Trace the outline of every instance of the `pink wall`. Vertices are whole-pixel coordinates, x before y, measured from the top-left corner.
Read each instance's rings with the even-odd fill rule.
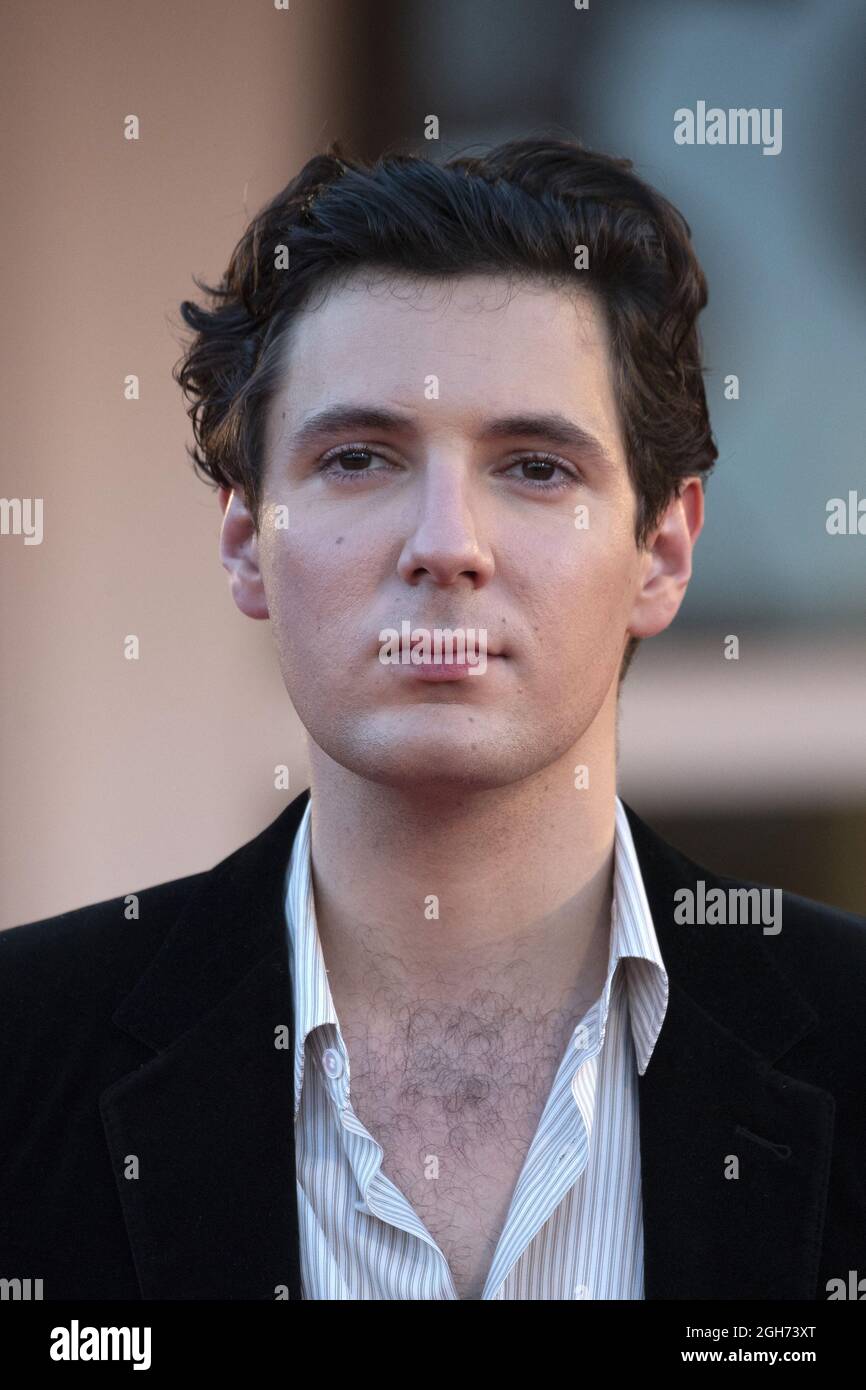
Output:
[[[3,243],[2,496],[44,498],[44,541],[25,547],[22,536],[0,536],[2,666],[0,927],[29,920],[207,867],[266,824],[287,801],[272,783],[275,761],[292,766],[291,796],[304,785],[304,754],[299,725],[283,692],[267,626],[241,617],[230,598],[217,553],[219,511],[216,499],[194,476],[183,447],[192,434],[171,369],[180,353],[177,304],[196,293],[190,276],[217,277],[250,215],[329,139],[344,134],[341,79],[347,32],[343,2],[292,0],[289,12],[235,0],[120,5],[111,0],[79,0],[75,5],[3,7],[0,134],[4,192]],[[123,120],[129,112],[140,116],[141,140],[123,139]],[[129,632],[140,637],[140,661],[125,660],[122,641]],[[124,401],[124,377],[139,375],[141,400]]]

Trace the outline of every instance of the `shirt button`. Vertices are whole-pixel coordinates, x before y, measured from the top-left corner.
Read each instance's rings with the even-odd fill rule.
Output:
[[[324,1051],[322,1059],[324,1069],[327,1075],[334,1079],[338,1079],[343,1073],[344,1068],[342,1059],[336,1050],[329,1048]]]

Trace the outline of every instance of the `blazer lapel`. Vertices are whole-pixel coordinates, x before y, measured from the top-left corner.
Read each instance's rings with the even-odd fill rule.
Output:
[[[152,1048],[157,1055],[106,1089],[100,1107],[142,1295],[146,1299],[301,1299],[293,1124],[293,1016],[283,896],[285,873],[293,839],[310,793],[307,789],[266,830],[211,871],[169,933],[157,955],[114,1015],[114,1023]]]
[[[704,880],[707,888],[740,886],[681,856],[626,806],[652,916],[670,984],[668,1009],[659,1039],[639,1088],[645,1251],[645,1295],[647,1299],[814,1299],[829,1178],[835,1100],[830,1093],[795,1079],[775,1064],[817,1025],[817,1015],[774,964],[774,949],[780,952],[784,934],[764,936],[761,925],[682,925],[674,922],[675,892]]]

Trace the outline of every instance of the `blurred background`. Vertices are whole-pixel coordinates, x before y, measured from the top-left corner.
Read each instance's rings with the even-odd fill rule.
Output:
[[[250,216],[332,139],[368,157],[389,147],[443,158],[528,132],[571,136],[626,157],[687,216],[711,292],[702,320],[708,398],[720,456],[707,490],[708,513],[686,602],[673,628],[639,649],[621,697],[620,789],[627,802],[686,853],[717,870],[769,883],[866,913],[866,535],[827,535],[828,499],[866,494],[862,371],[866,226],[862,164],[866,11],[858,0],[592,0],[585,11],[567,0],[293,0],[278,10],[272,0],[80,1],[73,6],[38,6],[10,0],[0,18],[0,166],[3,172],[2,496],[44,498],[43,544],[0,535],[2,672],[0,927],[27,921],[206,868],[260,830],[308,783],[301,727],[286,699],[267,624],[249,622],[234,608],[218,558],[219,505],[188,464],[189,423],[170,370],[180,354],[178,303],[196,295],[192,273],[216,281]],[[675,109],[718,106],[783,108],[783,151],[766,157],[758,146],[678,146],[673,139]],[[274,764],[290,766],[289,790],[274,790]],[[126,115],[139,116],[141,139],[122,138]],[[124,660],[123,641],[139,636],[140,660]],[[439,142],[423,139],[428,115],[440,118]],[[124,379],[139,376],[140,400],[124,399]],[[724,660],[725,638],[739,637],[739,661]],[[739,376],[739,400],[724,398],[727,375]]]

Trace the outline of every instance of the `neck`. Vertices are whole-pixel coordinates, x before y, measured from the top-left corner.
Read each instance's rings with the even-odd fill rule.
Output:
[[[601,749],[589,736],[540,773],[502,788],[388,786],[353,774],[311,744],[311,813],[312,873],[318,927],[333,989],[369,998],[378,984],[449,999],[469,997],[482,972],[506,993],[530,990],[541,999],[568,996],[594,1001],[602,987],[608,963],[615,835],[615,744],[612,736]],[[575,790],[573,768],[581,763],[591,768],[591,788]]]

